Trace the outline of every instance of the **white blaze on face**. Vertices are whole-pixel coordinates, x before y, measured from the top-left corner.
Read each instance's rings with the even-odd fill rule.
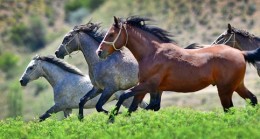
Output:
[[[29,76],[35,69],[36,68],[36,61],[35,60],[33,60],[28,64],[28,66],[26,67],[26,69],[20,79],[25,78],[26,76]],[[33,68],[33,69],[30,69]],[[27,78],[28,78],[28,77]]]

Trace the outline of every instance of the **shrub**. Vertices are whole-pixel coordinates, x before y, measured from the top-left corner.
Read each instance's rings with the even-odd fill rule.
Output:
[[[250,4],[247,10],[247,15],[251,16],[255,13],[256,9],[256,5],[254,4]]]
[[[45,34],[46,34],[44,25],[43,24],[40,18],[39,18],[35,16],[35,17],[30,18],[30,24],[31,25],[27,26],[23,23],[19,23],[10,28],[9,37],[10,41],[16,45],[25,47],[32,51],[34,51],[44,47],[46,43]]]
[[[70,0],[66,2],[65,5],[65,11],[66,13],[77,10],[77,9],[81,8],[85,8],[90,10],[91,11],[92,11],[99,7],[105,0]]]
[[[23,106],[22,97],[22,92],[20,88],[20,86],[18,82],[14,82],[14,83],[10,85],[8,95],[8,106],[9,114],[7,114],[11,117],[23,116],[22,115],[22,107],[23,109],[22,104]]]
[[[12,77],[13,73],[13,72],[16,68],[14,67],[17,67],[17,64],[19,60],[18,56],[15,55],[11,53],[7,52],[6,52],[0,55],[0,70],[1,70],[7,74],[7,78]]]

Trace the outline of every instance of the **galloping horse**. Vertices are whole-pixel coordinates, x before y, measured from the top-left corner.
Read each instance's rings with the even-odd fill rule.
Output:
[[[232,27],[229,23],[228,25],[228,29],[219,36],[213,43],[214,44],[225,44],[231,47],[241,50],[252,50],[256,49],[260,47],[260,38],[244,30],[238,29],[234,27]],[[260,75],[260,63],[258,62],[257,62],[253,65],[256,67],[259,77]]]
[[[128,90],[122,95],[117,103],[113,113],[117,114],[123,101],[131,96],[135,96],[135,99],[142,100],[143,96],[148,92],[166,91],[185,92],[192,92],[200,90],[210,85],[217,85],[218,92],[223,108],[225,112],[231,107],[233,106],[232,97],[233,92],[236,91],[242,98],[251,100],[252,105],[257,105],[257,98],[244,86],[244,77],[246,69],[246,62],[254,64],[255,62],[260,60],[260,50],[259,48],[253,51],[241,51],[225,45],[215,45],[211,47],[196,49],[184,49],[180,47],[169,38],[170,36],[168,32],[157,27],[146,25],[145,22],[151,20],[147,18],[133,17],[126,18],[126,21],[121,20],[114,17],[114,24],[111,26],[96,52],[100,58],[106,58],[114,52],[116,52],[125,46],[131,51],[138,62],[139,66],[139,84]],[[137,103],[132,103],[129,109],[129,112],[135,111],[137,107]]]
[[[100,25],[90,22],[84,25],[75,26],[73,30],[68,33],[64,38],[62,43],[59,47],[55,53],[56,57],[60,58],[64,58],[64,56],[69,55],[74,51],[81,51],[84,56],[89,68],[89,74],[93,87],[91,91],[87,92],[85,96],[80,100],[79,107],[79,118],[82,119],[83,117],[83,107],[86,102],[94,97],[99,94],[102,94],[97,104],[96,108],[99,113],[101,111],[108,112],[102,108],[105,103],[110,97],[114,93],[121,90],[125,90],[136,85],[138,82],[138,64],[134,57],[129,50],[120,51],[116,52],[107,59],[107,61],[101,60],[98,57],[95,52],[100,44],[104,37],[104,33],[100,32]],[[158,110],[160,109],[161,91],[158,96],[155,92],[151,96],[150,103],[148,106],[143,101],[140,106],[140,107],[148,109]],[[130,99],[130,105],[132,103],[132,99]]]
[[[51,85],[53,89],[54,96],[54,100],[55,104],[40,117],[40,121],[42,121],[49,117],[52,113],[56,113],[63,110],[65,117],[69,116],[73,109],[78,108],[78,104],[80,100],[86,93],[86,92],[90,91],[93,86],[90,81],[88,77],[83,75],[80,70],[73,66],[52,56],[35,56],[32,60],[28,65],[20,79],[21,86],[26,86],[29,82],[37,79],[40,77],[44,77]],[[98,96],[88,101],[84,106],[85,109],[94,108],[100,97],[100,94]],[[109,102],[117,98],[114,96],[107,101]]]

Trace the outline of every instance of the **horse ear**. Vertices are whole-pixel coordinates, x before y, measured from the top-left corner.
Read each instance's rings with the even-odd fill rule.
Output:
[[[232,28],[229,22],[228,25],[228,31],[227,29],[228,33],[231,33],[232,32]]]
[[[114,16],[114,26],[118,28],[119,26],[117,17]]]

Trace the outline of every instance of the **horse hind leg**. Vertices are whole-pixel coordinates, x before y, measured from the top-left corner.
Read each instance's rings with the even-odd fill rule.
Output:
[[[255,106],[258,102],[257,101],[257,97],[245,87],[243,83],[235,90],[242,98],[246,99],[250,99],[251,103],[251,105]]]
[[[67,109],[63,110],[65,119],[66,118],[69,117],[72,112],[72,109],[70,108],[65,108]]]
[[[222,106],[223,106],[224,112],[228,112],[228,110],[232,107],[233,107],[232,97],[233,91],[234,90],[228,89],[222,89],[218,88],[218,92]]]

